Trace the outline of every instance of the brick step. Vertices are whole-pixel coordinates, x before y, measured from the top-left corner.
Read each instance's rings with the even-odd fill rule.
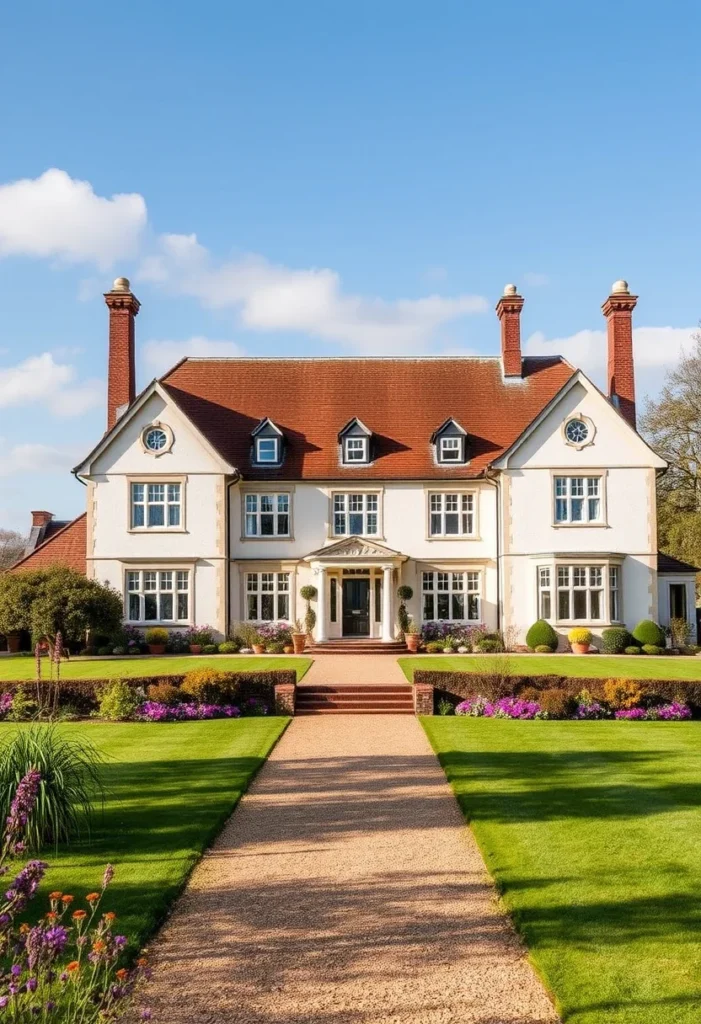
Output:
[[[379,696],[365,697],[361,695],[346,697],[339,695],[318,695],[300,700],[298,696],[295,707],[346,705],[350,706],[361,705],[372,705],[394,707],[408,706],[413,707],[413,701],[411,697]]]
[[[297,694],[298,700],[301,695],[332,694],[346,695],[359,694],[366,696],[386,694],[411,697],[413,690],[409,685],[387,683],[389,684],[336,684],[312,684],[308,685],[300,684],[297,688]]]
[[[312,655],[354,656],[381,655],[387,656],[391,655],[395,657],[399,655],[408,653],[406,647],[393,648],[384,645],[376,648],[369,648],[341,647],[329,649],[322,646],[309,648],[305,649],[305,653]]]
[[[389,709],[380,709],[373,707],[369,708],[354,706],[347,708],[320,708],[316,709],[312,708],[301,708],[296,711],[296,715],[300,716],[323,715],[341,715],[356,714],[369,715],[373,714],[386,715],[414,715],[413,708]]]

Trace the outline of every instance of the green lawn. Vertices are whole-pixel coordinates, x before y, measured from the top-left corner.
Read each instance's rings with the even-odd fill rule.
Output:
[[[122,678],[144,676],[163,676],[171,674],[181,674],[196,668],[204,667],[233,672],[267,671],[282,669],[296,670],[298,681],[302,678],[312,663],[312,658],[283,656],[195,656],[191,655],[167,656],[132,656],[110,659],[96,659],[74,658],[61,663],[61,677],[67,679],[96,678]],[[35,662],[33,657],[15,656],[0,657],[0,680],[33,680],[35,676]],[[48,673],[48,663],[43,658],[42,665],[44,673]]]
[[[209,846],[286,726],[288,718],[274,717],[160,724],[66,724],[58,727],[67,737],[88,739],[107,757],[101,773],[108,792],[103,814],[99,814],[91,844],[80,844],[55,854],[53,847],[41,852],[50,865],[38,902],[46,910],[44,895],[55,889],[75,894],[77,907],[85,893],[98,889],[106,863],[113,863],[116,875],[102,908],[117,911],[120,927],[133,943],[142,944],[160,922],[204,849]],[[17,726],[1,724],[0,743]]]
[[[438,654],[399,658],[399,664],[409,681],[413,681],[413,674],[416,669],[436,671],[481,673],[491,671],[497,658],[499,670],[514,675],[544,675],[551,674],[574,677],[604,678],[621,677],[650,679],[701,680],[701,657],[664,657],[591,655],[587,656],[559,655],[445,655]]]
[[[529,948],[532,961],[555,996],[566,1024],[699,1024],[701,994],[701,723],[515,722],[452,717],[423,719],[423,724],[475,834],[487,864]]]

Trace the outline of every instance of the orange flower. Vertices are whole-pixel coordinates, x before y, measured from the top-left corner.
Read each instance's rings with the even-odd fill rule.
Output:
[[[73,902],[74,900],[74,896],[70,895],[63,895],[61,898],[63,903],[65,904],[69,904]]]
[[[110,922],[115,920],[117,916],[115,912],[106,912],[103,916],[105,920],[110,921]]]
[[[80,969],[80,962],[75,960],[70,962],[67,966],[67,970],[70,972],[74,972]]]
[[[75,920],[81,920],[87,917],[87,911],[79,909],[72,913],[72,918]]]
[[[123,967],[116,972],[116,977],[121,980],[125,980],[129,975],[129,971]]]
[[[57,900],[61,899],[63,894],[59,891],[55,891],[49,894],[49,899],[52,900]]]
[[[47,920],[54,921],[58,919],[58,914],[54,911],[50,911],[45,915]]]
[[[96,939],[93,944],[92,949],[97,952],[103,951],[107,947],[104,941],[100,939]]]
[[[21,934],[27,934],[30,930],[30,926],[26,923],[22,923],[20,926],[19,930]]]
[[[137,960],[137,965],[141,967],[147,966],[148,962],[147,958],[143,957]]]
[[[89,894],[85,897],[87,902],[92,903],[98,901],[100,898],[100,894],[94,892]]]

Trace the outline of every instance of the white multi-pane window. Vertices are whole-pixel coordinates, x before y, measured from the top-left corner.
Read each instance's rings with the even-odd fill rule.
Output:
[[[441,462],[462,462],[462,439],[458,437],[445,436],[440,438],[439,445],[439,458]]]
[[[190,617],[190,574],[188,570],[135,570],[126,572],[126,618],[132,622],[188,622]]]
[[[131,529],[150,528],[180,528],[182,521],[182,509],[181,505],[182,491],[181,483],[131,483]]]
[[[288,493],[265,494],[250,493],[245,495],[245,537],[251,537],[290,536],[290,497]]]
[[[619,568],[616,566],[610,566],[608,570],[609,576],[609,599],[610,603],[609,612],[609,617],[610,621],[620,621],[620,588],[619,590],[620,577]]]
[[[290,610],[290,573],[284,572],[258,572],[246,574],[246,618],[250,621],[270,621],[289,620]]]
[[[552,615],[551,573],[550,567],[545,566],[538,568],[538,598],[539,610],[538,614],[540,619],[550,619]]]
[[[557,616],[559,621],[578,621],[591,622],[602,621],[605,615],[604,604],[604,566],[557,566]]]
[[[430,536],[466,536],[473,535],[475,530],[475,495],[471,493],[454,494],[450,493],[434,493],[429,495],[430,507]]]
[[[354,494],[350,493],[336,493],[333,497],[333,535],[342,536],[346,535],[371,536],[377,535],[379,531],[379,523],[378,510],[379,503],[377,494],[367,493]]]
[[[442,620],[449,621],[480,621],[480,572],[422,572],[422,605],[424,621]]]
[[[255,438],[255,461],[259,463],[277,463],[279,460],[279,438]]]
[[[602,478],[598,476],[592,477],[576,476],[572,477],[556,476],[554,482],[555,523],[581,523],[602,522]]]
[[[343,443],[343,457],[345,463],[363,463],[368,461],[368,438],[364,437],[345,437]]]

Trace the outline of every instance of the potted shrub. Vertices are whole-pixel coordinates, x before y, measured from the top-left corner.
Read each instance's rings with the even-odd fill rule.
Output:
[[[212,628],[208,626],[196,627],[189,628],[186,635],[189,651],[192,654],[201,654],[203,647],[212,645],[214,632]]]
[[[410,621],[407,628],[404,632],[404,637],[407,648],[411,653],[417,653],[419,649],[421,640],[419,629],[416,623],[412,621]]]
[[[161,627],[153,627],[146,630],[145,637],[145,641],[148,647],[149,654],[154,655],[161,655],[165,653],[166,647],[168,640],[168,631]]]
[[[255,634],[252,639],[251,646],[254,654],[260,655],[265,653],[266,648],[265,643],[265,638],[259,634]]]
[[[307,634],[310,641],[312,640],[312,634],[316,621],[316,613],[311,606],[311,602],[317,595],[317,589],[312,585],[305,585],[300,590],[300,596],[307,602],[307,606],[304,623]]]
[[[413,596],[413,589],[407,585],[400,585],[397,590],[397,595],[400,601],[397,613],[397,620],[401,633],[405,634],[409,631],[410,621],[406,608],[405,602],[410,600]]]
[[[590,630],[582,627],[575,627],[568,632],[568,637],[573,653],[578,654],[587,654],[590,648],[592,639],[592,634]]]
[[[304,651],[307,639],[307,634],[303,627],[302,623],[298,618],[295,622],[291,636],[294,654],[302,654]]]

